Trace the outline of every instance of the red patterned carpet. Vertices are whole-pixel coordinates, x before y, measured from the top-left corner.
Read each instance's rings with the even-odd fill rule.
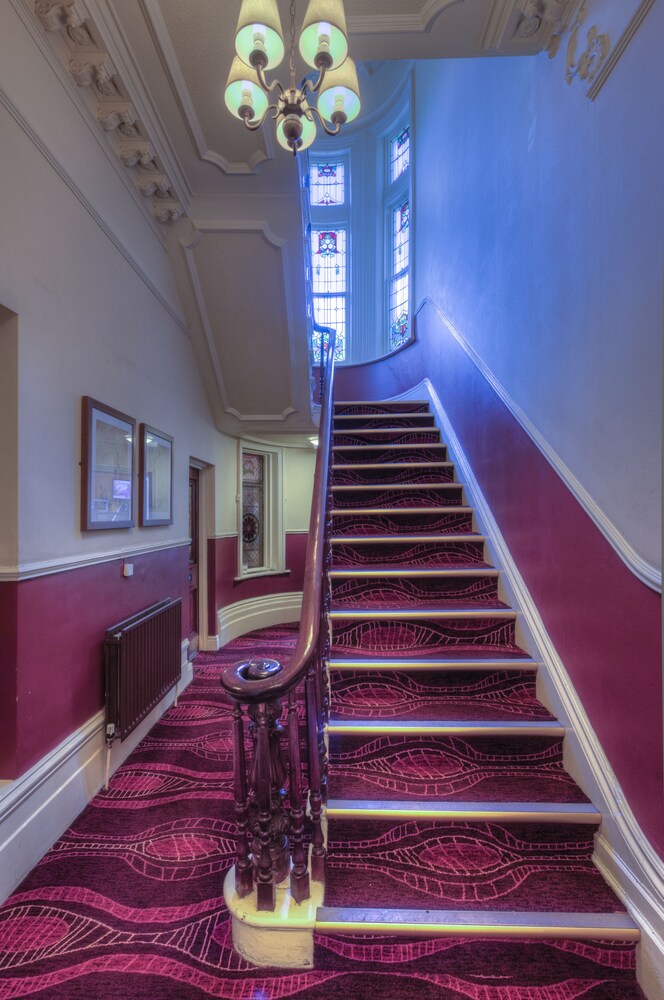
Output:
[[[643,996],[633,982],[634,946],[561,941],[520,943],[317,935],[314,971],[255,970],[232,952],[229,916],[221,898],[223,875],[234,859],[230,717],[219,686],[220,667],[249,651],[288,656],[297,631],[283,625],[238,639],[218,654],[200,654],[195,664],[194,682],[113,777],[108,792],[101,792],[0,910],[0,999],[34,997],[38,1000],[198,1000],[208,996],[230,1000],[332,1000],[436,998],[453,1000],[629,1000]],[[430,842],[430,856],[438,851],[447,871],[482,860],[486,886],[494,855],[509,865],[502,878],[515,885],[522,876],[509,861],[519,857],[525,846],[515,835],[481,825],[450,853],[441,842]],[[563,842],[568,866],[586,868],[587,844]],[[531,864],[537,868],[547,845],[528,844]],[[408,851],[408,841],[399,843],[387,833],[388,851]],[[367,863],[380,875],[382,862],[367,854]],[[334,868],[344,857],[341,843]]]

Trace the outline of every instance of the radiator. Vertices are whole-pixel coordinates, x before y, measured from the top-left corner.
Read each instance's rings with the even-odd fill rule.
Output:
[[[179,680],[181,673],[181,599],[173,600],[168,598],[117,624],[106,631],[103,647],[103,658],[105,681],[106,721],[106,736],[108,744],[116,738],[125,739]]]

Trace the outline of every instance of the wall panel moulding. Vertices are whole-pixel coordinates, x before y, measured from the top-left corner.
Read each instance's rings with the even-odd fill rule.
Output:
[[[117,156],[130,175],[136,188],[149,204],[153,216],[161,223],[175,222],[185,214],[183,205],[161,163],[153,140],[131,101],[126,86],[100,40],[100,35],[83,0],[25,0],[41,25],[72,81],[85,92],[91,116],[106,134]]]

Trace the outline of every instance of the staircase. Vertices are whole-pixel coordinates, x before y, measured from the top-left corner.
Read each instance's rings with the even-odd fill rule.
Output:
[[[603,975],[627,966],[640,933],[592,862],[593,840],[602,817],[562,766],[565,729],[536,698],[537,662],[516,643],[516,612],[501,599],[499,571],[485,560],[484,537],[474,530],[473,515],[426,402],[335,403],[333,452],[331,654],[331,710],[329,726],[328,873],[324,902],[316,921],[319,942],[355,940],[346,953],[351,965],[359,943],[381,963],[387,947],[405,947],[412,959],[413,941],[426,942],[419,963],[462,943],[475,983],[530,986],[541,980],[542,968],[555,984],[592,972],[605,991],[555,992],[550,996],[641,997],[633,977],[614,988]]]

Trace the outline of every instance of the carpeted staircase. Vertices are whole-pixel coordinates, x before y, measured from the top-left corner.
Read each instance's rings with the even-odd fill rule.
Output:
[[[353,949],[345,935],[361,934],[354,947],[390,951],[397,972],[399,948],[412,969],[414,940],[431,966],[434,953],[450,974],[471,968],[476,984],[522,988],[556,980],[560,999],[580,995],[569,983],[570,960],[590,957],[611,967],[637,936],[632,920],[592,863],[593,839],[602,817],[563,768],[563,727],[536,698],[537,663],[516,643],[516,612],[500,598],[499,572],[485,560],[484,538],[474,530],[473,517],[426,402],[336,403],[334,420],[332,605],[331,714],[329,727],[328,882],[317,928]],[[623,982],[614,994],[607,983],[584,987],[584,996],[638,996],[635,985]],[[505,997],[546,995],[506,991]]]

